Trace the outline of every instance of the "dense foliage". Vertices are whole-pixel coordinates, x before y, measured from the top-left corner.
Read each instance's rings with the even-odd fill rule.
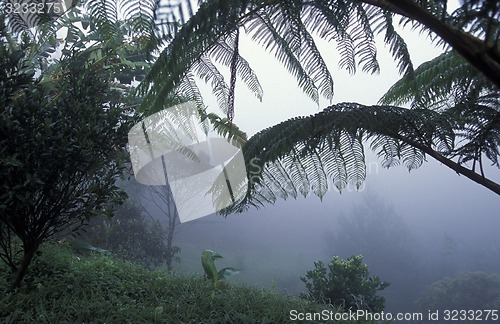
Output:
[[[46,71],[37,70],[37,62],[31,61],[27,54],[36,45],[26,36],[20,44],[14,41],[0,22],[0,102],[2,109],[0,116],[0,256],[15,273],[11,287],[18,286],[34,254],[41,243],[63,232],[73,230],[91,217],[102,214],[110,214],[114,203],[122,201],[125,195],[115,184],[124,167],[124,148],[127,138],[129,114],[124,107],[121,92],[110,89],[110,72],[106,68],[106,60],[98,61],[91,59],[91,52],[74,53],[61,59],[57,65]],[[16,236],[21,243],[22,261],[18,257],[19,250],[13,250],[12,240]],[[37,78],[35,72],[41,73]]]
[[[322,261],[315,262],[315,269],[307,271],[306,276],[300,278],[306,285],[308,292],[302,296],[306,298],[321,303],[331,303],[337,307],[341,307],[346,310],[368,310],[372,312],[381,312],[384,308],[385,299],[381,296],[377,296],[377,292],[382,290],[389,286],[389,283],[381,281],[378,277],[370,277],[367,264],[363,264],[363,255],[352,256],[347,259],[341,259],[337,256],[333,257],[327,268]]]
[[[175,260],[180,260],[176,256],[180,251],[179,247],[174,246],[169,250],[166,240],[166,232],[158,220],[150,219],[146,217],[140,207],[129,201],[120,206],[117,206],[113,217],[102,216],[91,220],[89,225],[82,228],[81,238],[87,241],[97,247],[103,248],[122,258],[142,265],[151,268],[157,267],[165,263],[170,256]]]
[[[317,312],[323,309],[336,310],[324,305],[318,305],[289,296],[284,296],[268,290],[222,284],[218,285],[218,292],[214,298],[210,298],[211,285],[199,277],[183,277],[159,271],[152,272],[130,262],[119,261],[101,254],[83,256],[73,254],[69,247],[53,244],[48,244],[41,247],[41,255],[36,257],[23,286],[15,293],[5,293],[0,296],[0,322],[5,323],[58,323],[62,322],[83,323],[95,322],[104,323],[245,323],[284,323],[289,321],[289,312],[293,309],[299,312]],[[5,265],[0,263],[0,291],[5,290]]]

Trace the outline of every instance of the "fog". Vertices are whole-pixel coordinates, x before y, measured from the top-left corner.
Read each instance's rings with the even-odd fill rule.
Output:
[[[294,294],[306,291],[300,277],[313,268],[316,260],[328,262],[334,254],[344,258],[362,253],[371,273],[392,284],[380,294],[386,297],[386,311],[410,311],[415,309],[414,302],[426,285],[448,276],[454,276],[462,272],[481,271],[500,274],[500,240],[497,232],[500,227],[499,201],[496,195],[465,178],[459,176],[438,163],[430,161],[417,170],[409,172],[402,166],[385,170],[373,160],[365,184],[359,191],[347,190],[341,193],[333,189],[321,200],[314,196],[283,201],[257,209],[251,208],[245,212],[228,216],[212,215],[180,225],[173,242],[181,248],[180,261],[174,267],[176,272],[188,274],[203,273],[200,262],[200,254],[205,249],[211,249],[225,257],[217,262],[218,267],[231,266],[238,268],[241,272],[229,281],[269,288]],[[151,214],[155,215],[155,206],[149,206]]]
[[[205,249],[215,250],[225,258],[216,261],[218,266],[234,266],[242,271],[231,281],[298,294],[306,289],[300,277],[313,267],[316,260],[330,261],[334,254],[344,258],[362,253],[371,273],[392,284],[380,294],[386,297],[386,311],[410,311],[416,309],[415,301],[426,286],[435,281],[464,272],[477,271],[500,274],[500,201],[497,195],[429,158],[420,168],[410,172],[402,165],[385,170],[366,144],[368,172],[366,181],[360,190],[349,188],[340,193],[332,188],[322,200],[312,195],[306,198],[291,199],[229,216],[212,215],[180,225],[173,242],[180,247],[180,262],[175,265],[175,271],[181,273],[202,273],[200,254]],[[249,59],[261,77],[265,94],[262,104],[240,86],[236,98],[235,123],[250,135],[263,128],[294,116],[314,113],[328,104],[321,103],[319,107],[301,94],[286,72],[276,68],[272,57],[257,48],[245,44],[247,52],[253,52]],[[336,86],[335,102],[354,101],[366,104],[376,104],[378,99],[398,77],[393,62],[382,49],[381,60],[383,74],[376,76],[362,75],[351,77],[340,71],[334,75]],[[436,55],[440,50],[429,47],[425,40],[417,35],[410,45],[416,65]],[[498,168],[485,170],[490,174],[498,175]],[[150,206],[151,214],[155,215],[154,207]]]

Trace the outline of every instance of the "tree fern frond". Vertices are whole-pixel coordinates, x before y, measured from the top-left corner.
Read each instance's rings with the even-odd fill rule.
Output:
[[[203,98],[195,80],[195,77],[192,72],[186,74],[186,75],[179,86],[176,90],[174,97],[185,98],[186,100],[195,102],[198,108],[204,107]]]
[[[498,22],[500,19],[500,7],[493,1],[465,1],[451,14],[454,18],[453,23],[457,29],[464,30],[484,39],[488,43],[493,44],[499,40],[499,29]]]
[[[461,57],[453,51],[449,51],[444,53],[433,59],[420,65],[415,71],[413,76],[404,76],[392,86],[380,100],[380,104],[397,104],[395,105],[411,104],[411,106],[417,106],[429,108],[437,108],[449,106],[454,102],[460,102],[471,95],[470,91],[481,92],[485,90],[491,91],[495,87],[492,83],[481,75]]]
[[[380,9],[365,5],[361,3],[355,3],[356,13],[356,19],[357,23],[353,25],[352,30],[354,43],[356,49],[355,56],[360,57],[358,65],[361,65],[363,72],[374,73],[378,73],[380,69],[377,59],[377,52],[375,44],[374,35],[371,24],[373,19],[376,18],[378,10]]]
[[[378,154],[376,155],[382,158],[382,165],[384,168],[388,168],[396,166],[400,164],[399,157],[399,145],[398,141],[392,138],[386,136],[380,135],[382,136],[375,136],[375,137],[371,144],[371,149],[375,151]]]
[[[290,179],[299,193],[303,195],[304,197],[308,195],[310,185],[309,178],[309,174],[307,173],[307,169],[305,165],[303,165],[301,159],[297,158],[297,151],[292,151],[290,157],[285,160],[280,160],[281,163],[285,164],[285,169],[288,174],[290,174]]]
[[[397,61],[397,65],[399,69],[399,74],[407,74],[411,76],[413,73],[414,68],[413,67],[407,45],[403,38],[396,31],[393,25],[392,19],[392,15],[386,11],[385,16],[384,28],[385,32],[385,42],[390,46],[389,48],[392,55]]]
[[[247,30],[253,40],[262,44],[266,49],[275,55],[275,56],[296,79],[300,88],[315,102],[319,102],[318,90],[314,82],[302,65],[300,61],[287,42],[275,27],[272,18],[264,14],[263,14],[248,24]]]
[[[267,188],[267,195],[276,199],[276,193],[279,192],[279,197],[286,200],[289,197],[297,198],[298,194],[298,191],[295,185],[290,176],[290,173],[286,171],[282,163],[277,162],[270,164],[264,169],[263,174],[263,181],[259,183],[262,186],[271,186]]]
[[[346,158],[346,171],[347,175],[346,184],[353,183],[358,190],[364,182],[366,177],[366,170],[364,149],[362,141],[362,131],[357,134],[345,134],[341,143],[341,148],[345,149],[346,153],[344,154]]]
[[[245,59],[240,55],[238,55],[236,66],[236,70],[238,75],[259,100],[262,100],[263,90],[256,74],[246,59]],[[215,43],[211,49],[209,50],[208,55],[213,58],[215,62],[219,62],[226,66],[230,66],[234,50],[233,48],[234,40],[231,33],[224,41],[220,41]],[[227,104],[227,98],[226,100],[226,106]],[[224,112],[228,111],[226,109]]]
[[[313,80],[317,85],[322,96],[331,101],[333,99],[334,91],[334,82],[327,65],[324,61],[321,54],[316,45],[313,38],[304,26],[300,25],[299,30],[302,39],[300,51],[299,60]]]
[[[118,4],[119,4],[118,0],[87,0],[85,4],[86,5],[86,9],[95,22],[97,27],[94,31],[100,35],[107,40],[113,39],[118,35],[122,35],[119,32],[119,27],[118,20],[119,22]]]
[[[245,195],[233,206],[223,212],[239,211],[242,206],[249,204],[262,188],[281,188],[279,183],[266,184],[276,180],[271,177],[265,177],[264,173],[272,168],[274,163],[279,163],[287,173],[292,184],[286,184],[287,188],[295,188],[304,195],[312,191],[321,198],[328,188],[325,179],[329,179],[339,190],[343,190],[347,185],[352,184],[359,188],[366,177],[365,155],[362,142],[366,140],[371,141],[371,147],[382,160],[383,167],[389,167],[402,163],[411,171],[420,166],[425,159],[426,151],[434,154],[438,137],[448,145],[454,145],[454,124],[440,114],[431,110],[414,110],[390,106],[365,106],[349,103],[344,103],[332,106],[313,116],[294,118],[258,133],[248,140],[243,149],[248,171],[250,161],[257,161],[261,172],[252,174]],[[451,157],[452,151],[443,152]],[[428,144],[428,137],[434,141]],[[266,192],[266,197],[273,196]]]
[[[311,162],[309,167],[307,171],[310,175],[310,187],[313,193],[321,199],[322,199],[328,190],[329,187],[328,182],[328,177],[325,171],[327,169],[324,164],[320,155],[316,150],[311,156]]]
[[[204,53],[221,37],[236,29],[239,22],[239,15],[242,9],[247,7],[248,1],[238,1],[237,3],[227,0],[209,1],[203,2],[198,10],[182,27],[161,54],[148,75],[142,83],[139,89],[143,94],[148,93],[144,108],[151,111],[158,111],[162,106],[162,98],[167,96],[174,91],[193,64]]]
[[[339,39],[337,45],[337,49],[340,53],[341,57],[338,64],[340,69],[346,69],[350,74],[354,74],[356,72],[355,51],[353,41],[350,35],[346,34],[343,38]]]
[[[212,63],[207,56],[204,55],[198,60],[193,64],[192,70],[194,73],[208,84],[210,84],[213,92],[217,100],[220,109],[226,114],[228,110],[229,87],[225,81],[223,76],[218,70]]]
[[[232,144],[232,145],[240,148],[243,147],[247,140],[247,136],[246,133],[239,129],[239,127],[233,123],[228,121],[227,118],[222,118],[214,113],[210,113],[206,114],[201,114],[202,119],[208,119],[210,123],[213,127],[216,132],[221,136],[228,139]]]

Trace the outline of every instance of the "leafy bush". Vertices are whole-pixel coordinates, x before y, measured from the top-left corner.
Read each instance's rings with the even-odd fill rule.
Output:
[[[424,290],[416,301],[417,306],[423,310],[473,310],[500,309],[500,277],[496,275],[483,272],[470,272],[461,274],[453,278],[447,277],[428,286]]]
[[[5,275],[5,265],[0,262],[0,294],[0,319],[1,323],[179,323],[281,323],[290,322],[290,310],[301,312],[318,312],[325,309],[335,311],[336,309],[323,305],[319,305],[290,296],[280,294],[264,289],[257,289],[243,286],[221,285],[215,298],[205,298],[212,291],[201,276],[189,277],[170,274],[163,271],[151,271],[130,262],[117,260],[103,254],[75,255],[67,244],[46,244],[41,247],[42,254],[36,257],[23,285],[14,292],[6,292]]]
[[[166,240],[166,233],[159,221],[145,218],[139,207],[128,201],[126,203],[116,208],[115,214],[113,218],[106,217],[94,218],[86,229],[86,233],[82,234],[82,238],[95,246],[109,250],[115,255],[130,261],[136,262],[149,268],[156,267],[164,263],[171,253],[173,257],[180,252],[179,248],[174,246],[169,250]]]
[[[363,255],[349,257],[347,260],[341,259],[335,255],[329,264],[327,269],[322,261],[315,262],[315,269],[307,271],[306,276],[300,279],[305,283],[308,290],[307,294],[302,293],[302,297],[321,303],[330,303],[338,307],[342,307],[346,310],[350,309],[355,310],[362,309],[369,310],[373,312],[381,312],[384,308],[385,298],[376,295],[377,291],[384,289],[390,284],[382,281],[377,277],[370,277],[367,264],[363,264]]]

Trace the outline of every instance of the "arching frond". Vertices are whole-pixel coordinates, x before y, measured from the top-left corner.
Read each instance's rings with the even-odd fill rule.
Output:
[[[202,120],[207,119],[210,123],[215,131],[221,136],[228,139],[234,146],[239,147],[243,147],[247,140],[247,136],[245,132],[241,131],[238,126],[233,123],[228,121],[227,118],[222,118],[214,113],[203,113],[201,116]]]
[[[229,87],[222,75],[209,58],[204,54],[199,60],[195,62],[192,69],[195,74],[200,78],[210,85],[219,105],[219,108],[226,114],[228,110]]]
[[[446,142],[438,138],[428,140],[434,140],[436,145],[441,152],[448,152],[447,155],[451,157],[458,157],[458,164],[472,163],[471,170],[476,172],[477,168],[484,177],[483,164],[486,158],[494,165],[499,166],[498,159],[500,116],[500,94],[493,83],[481,74],[454,51],[449,51],[432,60],[424,63],[416,69],[413,81],[416,85],[416,88],[409,86],[408,77],[404,77],[391,87],[387,93],[379,101],[384,104],[410,104],[415,108],[422,107],[440,112],[441,117],[454,121],[454,131],[457,136],[453,147],[449,147]]]
[[[383,167],[389,167],[402,163],[409,171],[421,166],[427,155],[437,158],[450,159],[458,157],[458,161],[452,165],[457,168],[462,164],[478,157],[473,155],[479,147],[492,162],[498,163],[499,150],[500,114],[490,108],[489,115],[477,117],[476,121],[468,120],[467,125],[461,123],[462,118],[457,113],[453,119],[449,112],[438,112],[427,109],[408,109],[392,106],[364,106],[352,103],[342,103],[330,107],[315,115],[295,118],[259,132],[247,141],[243,148],[248,176],[244,185],[240,183],[237,187],[245,189],[242,198],[222,213],[229,213],[243,210],[249,206],[258,206],[263,202],[274,201],[279,197],[286,198],[290,196],[294,197],[299,193],[306,195],[311,191],[321,198],[332,183],[340,191],[352,184],[358,188],[366,178],[366,172],[363,142],[370,141],[371,147],[381,159]],[[457,138],[463,139],[464,143],[458,144]],[[469,137],[462,136],[461,132],[468,133]],[[480,142],[480,146],[473,145]]]
[[[307,95],[315,102],[319,102],[318,90],[312,78],[307,72],[291,46],[275,27],[274,16],[269,16],[263,13],[259,15],[257,19],[253,20],[248,27],[248,31],[254,41],[258,41],[264,48],[274,54],[275,56],[296,79],[297,79],[298,85],[303,91]]]
[[[385,31],[385,41],[389,46],[390,51],[394,58],[396,59],[400,74],[406,73],[411,77],[413,74],[413,65],[411,62],[410,55],[407,46],[406,42],[404,40],[395,29],[392,21],[393,19],[393,14],[386,11],[383,16],[384,18],[381,30]]]
[[[248,3],[247,1],[231,2],[228,0],[213,2],[211,1],[202,3],[196,14],[190,20],[185,23],[159,57],[150,73],[141,85],[140,90],[148,95],[144,103],[144,107],[153,112],[162,109],[162,98],[173,92],[196,60],[197,60],[221,37],[236,29],[238,24],[238,16],[241,8],[245,8]]]

